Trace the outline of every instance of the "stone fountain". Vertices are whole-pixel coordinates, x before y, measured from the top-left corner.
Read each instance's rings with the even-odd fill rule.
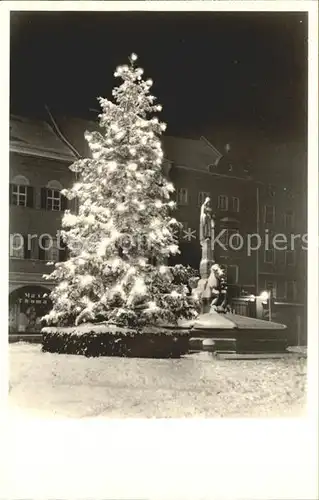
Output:
[[[202,250],[200,265],[200,278],[196,288],[193,288],[193,294],[197,296],[201,303],[201,313],[192,324],[191,330],[193,339],[200,343],[203,349],[221,353],[252,354],[284,353],[289,345],[286,326],[282,324],[239,315],[232,313],[228,303],[226,278],[223,269],[215,262],[214,247],[215,218],[212,213],[210,197],[206,199],[201,208],[200,217],[200,242]]]

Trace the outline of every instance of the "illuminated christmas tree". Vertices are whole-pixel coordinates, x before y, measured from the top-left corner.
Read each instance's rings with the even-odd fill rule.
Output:
[[[181,266],[169,267],[165,264],[168,258],[179,251],[176,237],[177,221],[170,215],[175,203],[169,199],[175,187],[163,176],[162,169],[163,154],[160,137],[167,126],[151,115],[161,110],[161,106],[154,104],[156,98],[149,93],[153,83],[150,79],[142,80],[143,70],[135,66],[137,55],[131,54],[130,64],[116,68],[115,76],[122,79],[121,85],[113,90],[114,103],[101,97],[100,132],[87,132],[85,136],[93,157],[76,161],[70,168],[80,179],[65,195],[70,199],[76,198],[78,202],[78,214],[71,214],[68,210],[64,215],[61,234],[69,250],[69,260],[57,263],[54,272],[47,278],[56,280],[57,284],[51,295],[53,309],[45,318],[48,324],[67,325],[85,323],[107,322],[127,326],[140,326],[162,322],[176,323],[179,318],[191,318],[197,314],[197,302],[189,295],[187,270]]]

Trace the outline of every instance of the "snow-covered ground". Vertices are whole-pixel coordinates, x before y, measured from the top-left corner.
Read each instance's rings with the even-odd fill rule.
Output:
[[[166,417],[232,417],[301,416],[305,411],[306,389],[306,360],[297,358],[265,360],[217,360],[205,353],[187,356],[179,360],[163,360],[118,358],[106,357],[100,358],[42,353],[39,345],[18,343],[10,345],[10,389],[9,402],[11,411],[15,412],[26,411],[38,416],[82,418],[99,417]]]

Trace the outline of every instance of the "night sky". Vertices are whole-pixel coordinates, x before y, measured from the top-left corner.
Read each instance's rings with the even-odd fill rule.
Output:
[[[153,92],[163,106],[161,117],[168,125],[168,133],[198,138],[201,134],[225,141],[230,137],[249,137],[251,141],[274,143],[298,142],[306,143],[307,75],[307,15],[301,12],[291,13],[227,13],[201,12],[197,13],[97,12],[16,12],[11,14],[11,112],[33,114],[41,113],[46,102],[54,111],[86,117],[90,108],[98,109],[96,96],[111,97],[111,91],[116,82],[113,73],[116,66],[126,63],[129,54],[136,52],[147,77],[154,79]]]

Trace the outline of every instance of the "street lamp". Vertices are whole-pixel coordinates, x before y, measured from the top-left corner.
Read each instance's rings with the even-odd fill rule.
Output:
[[[267,301],[269,304],[269,321],[272,321],[272,313],[271,304],[272,296],[271,291],[264,291],[260,294],[260,298],[264,301]]]

